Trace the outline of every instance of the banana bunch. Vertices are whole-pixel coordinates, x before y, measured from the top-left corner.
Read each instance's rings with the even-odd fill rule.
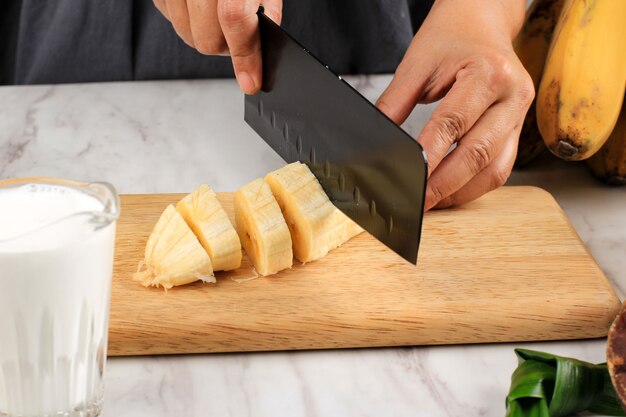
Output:
[[[529,112],[521,135],[516,165],[520,166],[528,162],[541,152],[544,145],[556,156],[565,160],[585,160],[597,153],[609,139],[616,125],[624,97],[626,80],[626,0],[535,0],[529,9],[523,29],[514,43],[515,50],[533,79],[537,90],[536,101]],[[601,153],[604,157],[615,152],[617,139],[612,139],[613,146],[607,146]]]
[[[518,57],[531,77],[536,91],[539,85],[550,46],[551,38],[565,0],[535,0],[528,9],[523,27],[514,41],[513,46]],[[525,118],[520,136],[515,166],[519,167],[525,165],[539,155],[546,148],[538,129],[536,115],[536,97]]]
[[[626,185],[626,106],[623,106],[616,125],[604,146],[586,162],[594,175],[605,182],[612,185]]]
[[[162,214],[147,241],[143,260],[133,278],[146,286],[161,286],[166,289],[196,281],[216,282],[214,271],[229,271],[239,268],[242,262],[242,245],[259,275],[267,276],[291,267],[294,257],[303,263],[322,258],[329,252],[363,231],[359,226],[347,217],[331,203],[318,181],[306,165],[296,162],[268,174],[265,179],[259,178],[238,189],[234,196],[235,228],[231,223],[216,194],[207,184],[201,186],[178,202],[177,206],[169,205]]]

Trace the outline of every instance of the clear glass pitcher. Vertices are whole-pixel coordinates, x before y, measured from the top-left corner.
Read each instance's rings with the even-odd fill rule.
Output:
[[[38,417],[43,416],[98,416],[102,405],[103,379],[106,357],[109,305],[113,260],[116,221],[119,215],[119,199],[114,188],[107,183],[83,183],[51,179],[20,179],[0,181],[0,416]]]

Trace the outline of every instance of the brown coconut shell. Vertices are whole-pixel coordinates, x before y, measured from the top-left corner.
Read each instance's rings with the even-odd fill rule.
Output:
[[[625,302],[609,330],[607,344],[607,365],[612,382],[623,409],[626,411],[626,302]]]

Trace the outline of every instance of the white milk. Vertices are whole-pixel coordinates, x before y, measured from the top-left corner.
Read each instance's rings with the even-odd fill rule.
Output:
[[[66,186],[45,184],[29,184],[14,188],[0,188],[0,415],[38,416],[64,412],[69,416],[96,416],[102,403],[102,378],[106,356],[108,314],[115,229],[115,222],[98,222],[97,214],[105,209],[102,201],[77,189]]]

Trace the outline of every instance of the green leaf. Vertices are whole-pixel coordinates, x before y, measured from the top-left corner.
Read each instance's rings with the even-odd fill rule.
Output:
[[[510,403],[507,408],[507,417],[549,417],[549,411],[544,399],[528,398],[530,399],[522,399]]]
[[[589,406],[588,411],[594,413],[603,415],[616,416],[624,415],[624,411],[614,389],[608,370],[604,375],[603,391],[597,395],[593,403]],[[602,364],[604,367],[606,370],[606,364]]]
[[[570,358],[562,357],[543,352],[521,349],[516,349],[515,352],[518,357],[519,365],[512,375],[510,392],[506,399],[507,411],[507,417],[563,417],[587,410],[605,415],[620,416],[626,416],[625,412],[621,407],[611,383],[606,364],[600,364],[596,365]]]

